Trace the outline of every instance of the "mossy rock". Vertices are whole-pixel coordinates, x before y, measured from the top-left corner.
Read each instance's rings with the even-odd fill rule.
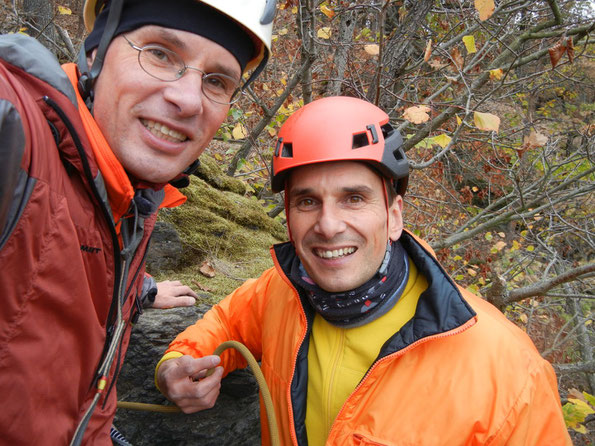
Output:
[[[259,276],[261,272],[273,265],[269,251],[270,246],[287,239],[286,229],[279,221],[268,216],[264,207],[256,199],[216,189],[198,177],[192,177],[190,186],[181,191],[189,198],[183,205],[173,209],[162,209],[159,220],[172,224],[178,231],[183,247],[182,258],[178,264],[182,266],[175,271],[163,271],[156,275],[157,280],[180,280],[198,291],[203,290],[211,294],[205,296],[206,303],[214,303],[240,285],[245,279]],[[215,277],[208,278],[200,274],[200,265],[207,260],[215,269]]]
[[[231,177],[224,173],[220,166],[221,163],[212,157],[204,153],[200,158],[200,164],[194,175],[202,179],[215,188],[219,190],[224,190],[236,193],[243,196],[246,192],[246,187],[245,183],[238,179]]]

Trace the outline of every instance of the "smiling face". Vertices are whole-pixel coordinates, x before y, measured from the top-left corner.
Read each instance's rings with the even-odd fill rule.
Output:
[[[112,150],[125,169],[136,178],[153,183],[164,183],[174,178],[193,162],[204,150],[226,117],[229,106],[215,103],[204,96],[201,89],[201,72],[190,70],[176,82],[164,82],[152,77],[142,70],[138,62],[138,52],[131,47],[121,35],[111,42],[106,55],[103,68],[96,82],[93,113],[96,121]],[[187,66],[195,67],[207,73],[218,72],[240,79],[241,73],[239,64],[233,55],[223,47],[201,36],[189,32],[149,25],[125,34],[127,38],[140,48],[150,44],[157,44],[174,51],[182,57]]]
[[[397,240],[402,233],[402,198],[397,196],[387,213],[383,182],[380,176],[368,166],[358,162],[346,161],[315,164],[296,168],[292,170],[287,183],[289,224],[296,251],[306,271],[318,286],[329,292],[342,292],[356,288],[372,278],[383,260],[388,239]]]

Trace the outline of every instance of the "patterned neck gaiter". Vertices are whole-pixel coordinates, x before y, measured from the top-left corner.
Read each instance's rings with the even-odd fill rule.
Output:
[[[375,275],[365,283],[356,289],[339,293],[329,293],[317,286],[307,274],[297,255],[291,266],[290,279],[305,291],[311,304],[318,313],[331,324],[345,328],[357,327],[376,319],[384,314],[393,307],[400,298],[407,283],[409,268],[406,252],[399,241],[393,243],[389,241],[383,262]]]

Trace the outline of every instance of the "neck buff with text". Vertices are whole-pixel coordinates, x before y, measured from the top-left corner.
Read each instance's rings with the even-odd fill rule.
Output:
[[[330,293],[318,287],[308,275],[297,255],[293,261],[290,274],[291,280],[305,291],[311,304],[318,313],[331,324],[345,328],[351,328],[363,325],[381,316],[391,309],[400,298],[404,290],[409,275],[407,255],[400,242],[388,242],[384,259],[377,273],[364,284],[353,290],[337,293]]]

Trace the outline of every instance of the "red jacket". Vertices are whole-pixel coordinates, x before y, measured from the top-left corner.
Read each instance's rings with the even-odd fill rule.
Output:
[[[385,342],[376,360],[341,409],[331,429],[326,445],[443,446],[549,446],[571,445],[563,420],[555,375],[550,364],[541,357],[526,334],[508,320],[489,303],[456,286],[439,264],[428,247],[405,231],[400,240],[420,273],[426,277],[430,287],[420,296],[414,317]],[[283,445],[307,445],[305,426],[308,348],[313,312],[306,297],[300,294],[288,278],[288,270],[295,251],[287,242],[271,250],[276,265],[258,279],[248,281],[175,339],[167,350],[199,357],[209,354],[223,341],[233,339],[244,343],[261,362],[263,372],[271,392]],[[239,352],[228,350],[221,355],[225,372],[246,366]],[[262,412],[263,444],[269,444],[266,416]]]
[[[79,421],[96,393],[98,368],[105,357],[108,343],[114,336],[118,307],[122,313],[124,331],[97,407],[91,418],[85,436],[86,443],[111,445],[109,430],[116,406],[115,380],[128,345],[130,322],[136,315],[144,273],[144,256],[163,191],[134,191],[119,163],[112,159],[113,170],[107,172],[97,163],[97,149],[110,156],[109,146],[93,147],[88,137],[92,119],[76,94],[68,78],[53,56],[35,40],[17,35],[0,37],[0,289],[3,295],[0,310],[0,393],[3,407],[0,411],[0,436],[4,445],[65,445],[69,443]],[[131,216],[140,194],[150,209],[137,218],[137,236],[121,237],[121,233],[131,234],[134,220]],[[130,256],[123,258],[120,244],[132,246]],[[122,215],[124,222],[116,228],[114,224]],[[87,115],[86,130],[80,117]]]

